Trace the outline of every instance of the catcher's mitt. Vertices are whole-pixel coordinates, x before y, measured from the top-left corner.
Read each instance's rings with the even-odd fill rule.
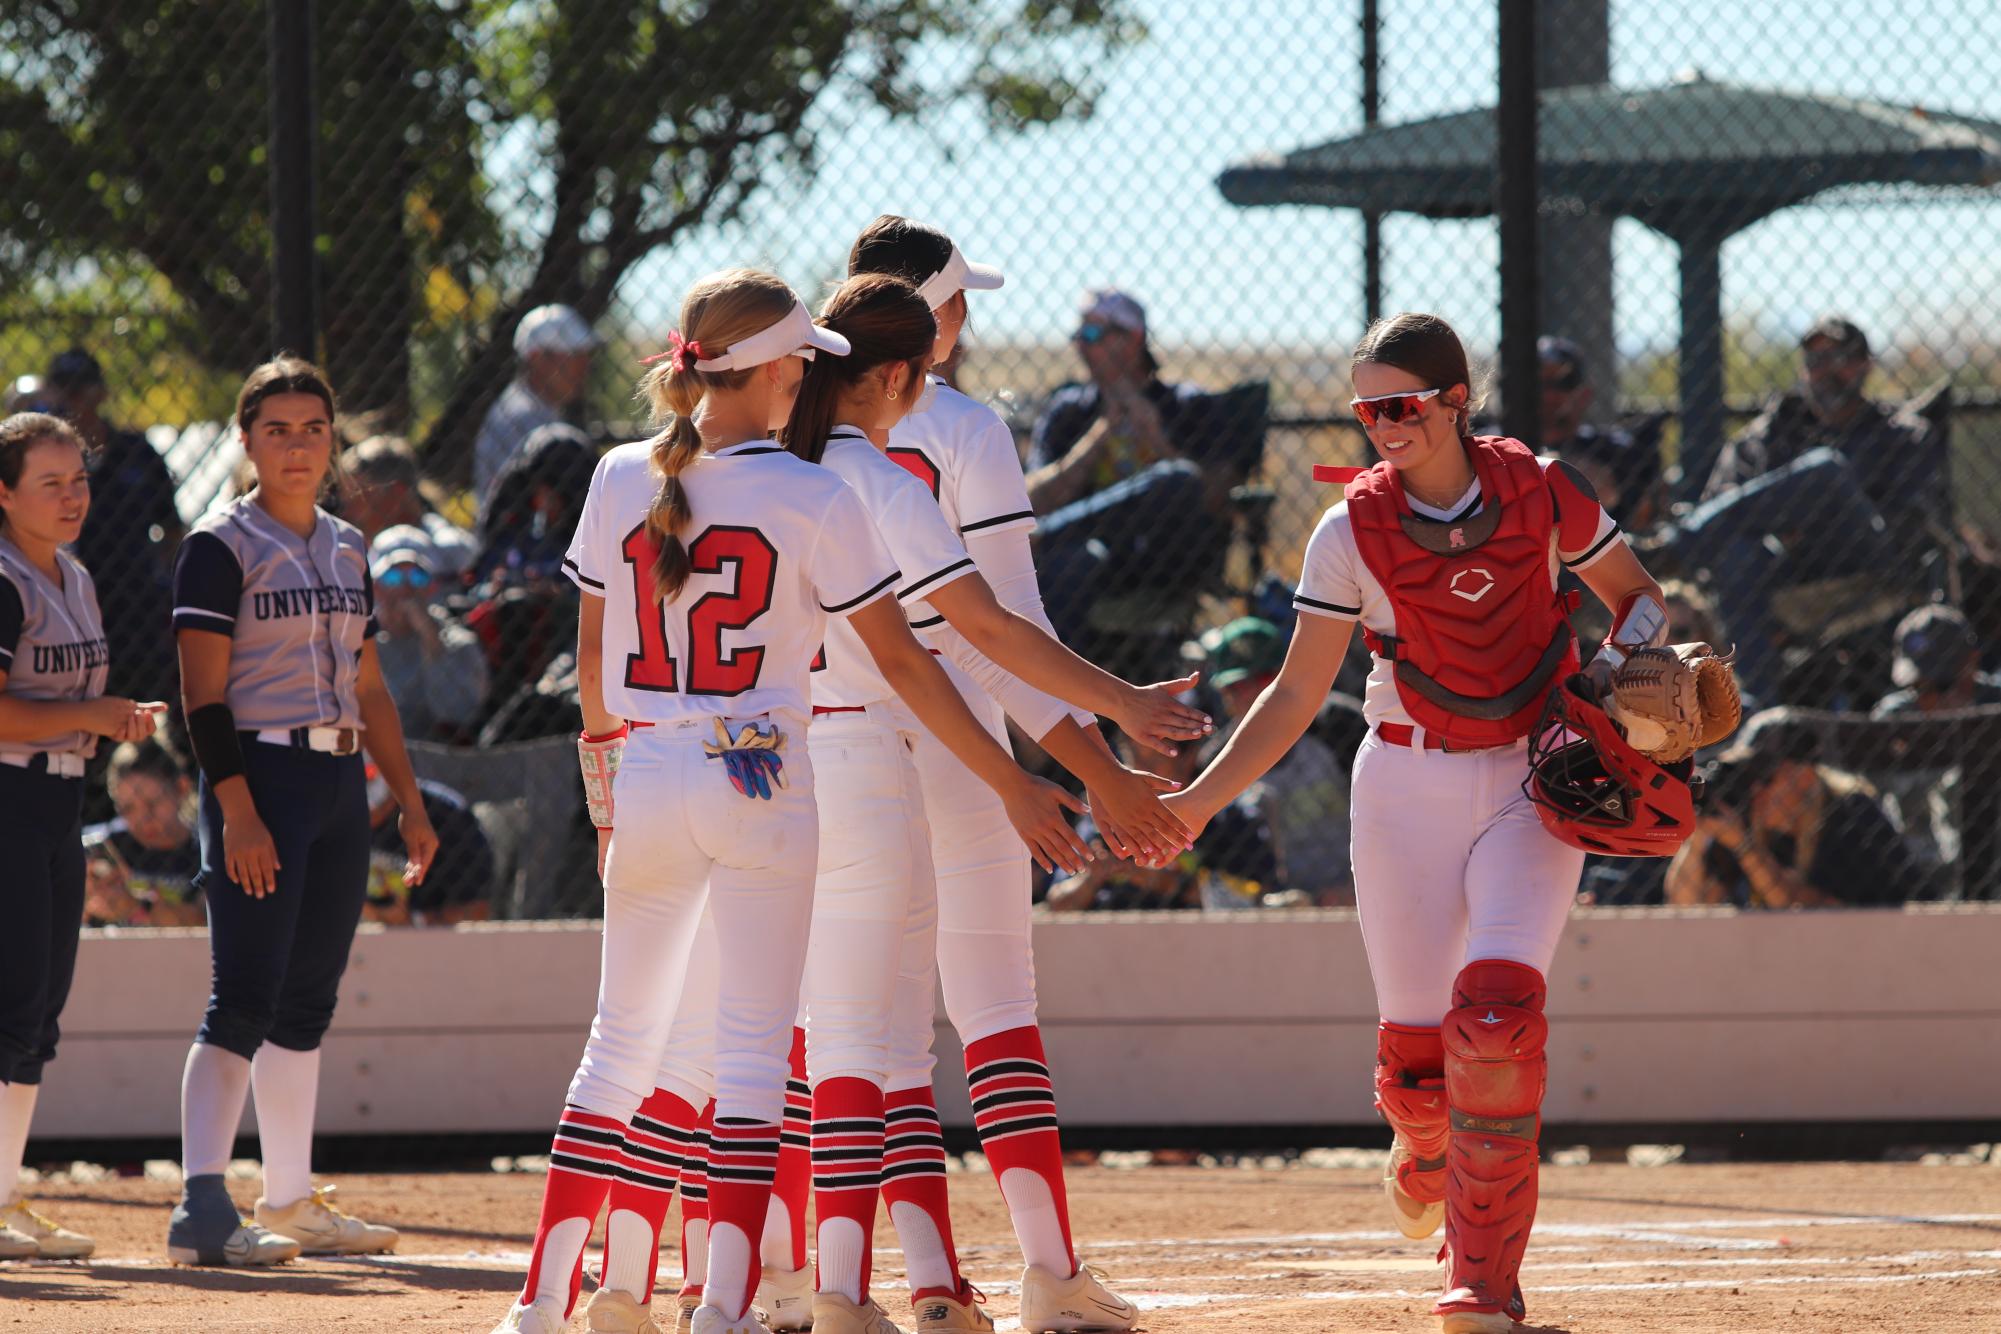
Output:
[[[1659,764],[1677,763],[1732,734],[1741,717],[1741,701],[1729,655],[1718,655],[1707,642],[1637,649],[1613,674],[1606,712],[1620,725],[1629,744]]]

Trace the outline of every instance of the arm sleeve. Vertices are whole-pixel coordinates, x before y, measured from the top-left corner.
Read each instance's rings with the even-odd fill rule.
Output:
[[[977,537],[991,533],[1032,529],[1036,519],[1027,493],[1025,477],[1011,431],[997,414],[983,409],[984,418],[965,451],[963,473],[957,480],[961,535],[969,546]]]
[[[374,639],[378,637],[380,629],[376,608],[376,600],[372,572],[369,568],[365,552],[362,559],[363,570],[364,596],[367,613],[367,617],[364,629],[364,639]]]
[[[1575,571],[1588,567],[1602,557],[1619,537],[1617,525],[1595,496],[1579,486],[1576,476],[1568,465],[1552,466],[1553,460],[1543,460],[1544,476],[1554,501],[1557,514],[1557,546],[1559,558],[1565,568]]]
[[[17,588],[10,578],[0,577],[0,672],[10,672],[24,622],[24,606]]]
[[[1358,559],[1348,527],[1347,506],[1345,500],[1328,510],[1316,527],[1308,543],[1293,604],[1300,612],[1353,622],[1360,620],[1362,599],[1361,584],[1356,568]]]
[[[845,616],[895,589],[900,574],[875,525],[852,490],[843,482],[823,513],[808,572],[821,608],[829,614]]]
[[[176,630],[191,629],[233,635],[242,595],[242,569],[235,554],[219,536],[202,530],[185,537],[177,555],[173,580],[173,625]]]
[[[930,642],[972,678],[1029,736],[1040,739],[1072,712],[1070,705],[1027,684],[979,652],[960,634],[954,632],[938,636]],[[1095,725],[1095,718],[1088,714],[1077,715],[1089,725]]]
[[[570,544],[562,561],[562,571],[582,592],[599,596],[604,594],[608,573],[598,565],[605,547],[596,540],[603,508],[602,497],[607,467],[611,455],[606,455],[597,465]]]
[[[967,548],[1001,605],[1030,621],[1054,637],[1055,633],[1042,600],[1025,524],[967,534]],[[946,627],[935,643],[994,697],[1010,717],[1038,740],[1066,713],[1086,727],[1095,725],[1096,718],[1026,684],[996,664],[991,664],[958,634]],[[981,669],[960,655],[962,651],[987,664]],[[982,676],[986,670],[998,675],[992,684]]]

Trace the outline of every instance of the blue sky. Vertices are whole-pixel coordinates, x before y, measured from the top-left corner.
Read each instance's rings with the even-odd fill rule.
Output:
[[[1181,345],[1346,346],[1361,329],[1359,221],[1349,212],[1299,208],[1238,209],[1222,201],[1214,182],[1222,168],[1253,153],[1323,141],[1359,127],[1359,0],[1137,0],[1151,36],[1112,62],[1095,118],[1015,136],[994,136],[968,111],[909,126],[847,104],[817,110],[824,154],[813,182],[766,189],[741,223],[700,234],[634,270],[623,294],[634,314],[649,323],[670,315],[677,295],[695,276],[729,262],[772,266],[806,291],[837,272],[853,233],[879,211],[904,212],[946,225],[973,257],[1001,264],[1010,283],[975,307],[978,328],[991,339],[1055,341],[1069,328],[1077,295],[1089,285],[1120,284],[1145,301],[1160,339]],[[2001,119],[2001,9],[1980,0],[1762,0],[1612,0],[1613,82],[1638,86],[1666,83],[1686,69],[1745,84],[1864,97]],[[1829,308],[1850,311],[1879,341],[1951,344],[1988,336],[2001,285],[1996,203],[1798,207],[1743,232],[1724,249],[1725,315],[1787,333]],[[1492,0],[1383,0],[1383,118],[1394,121],[1491,103],[1495,83]],[[1436,309],[1484,345],[1497,326],[1492,222],[1442,224],[1396,217],[1385,227],[1388,305]],[[1624,221],[1615,235],[1618,340],[1628,354],[1674,342],[1676,250],[1641,225]]]

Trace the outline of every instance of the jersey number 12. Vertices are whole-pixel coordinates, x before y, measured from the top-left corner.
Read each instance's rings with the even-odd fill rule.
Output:
[[[656,598],[653,570],[659,547],[650,529],[642,522],[625,537],[620,550],[632,573],[639,652],[627,654],[624,683],[632,689],[734,697],[756,687],[765,653],[764,646],[748,646],[726,653],[720,644],[723,631],[747,629],[771,606],[777,554],[762,534],[754,528],[717,525],[705,529],[687,546],[694,575],[716,575],[734,566],[735,586],[730,592],[715,588],[686,605],[688,656],[685,685],[680,683],[678,665],[669,648],[665,621],[672,605]]]

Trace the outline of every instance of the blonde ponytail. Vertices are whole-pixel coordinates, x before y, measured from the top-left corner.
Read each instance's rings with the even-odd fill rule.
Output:
[[[713,275],[694,286],[683,303],[680,321],[688,352],[682,356],[680,342],[642,378],[637,395],[650,404],[658,431],[649,442],[651,467],[661,481],[646,520],[659,546],[652,570],[656,599],[665,600],[678,596],[691,574],[691,559],[682,535],[693,517],[688,494],[680,475],[702,452],[703,442],[693,418],[706,392],[712,389],[738,389],[748,384],[755,370],[706,372],[695,369],[699,344],[717,352],[769,326],[790,311],[796,299],[780,278],[756,270],[736,269]]]

